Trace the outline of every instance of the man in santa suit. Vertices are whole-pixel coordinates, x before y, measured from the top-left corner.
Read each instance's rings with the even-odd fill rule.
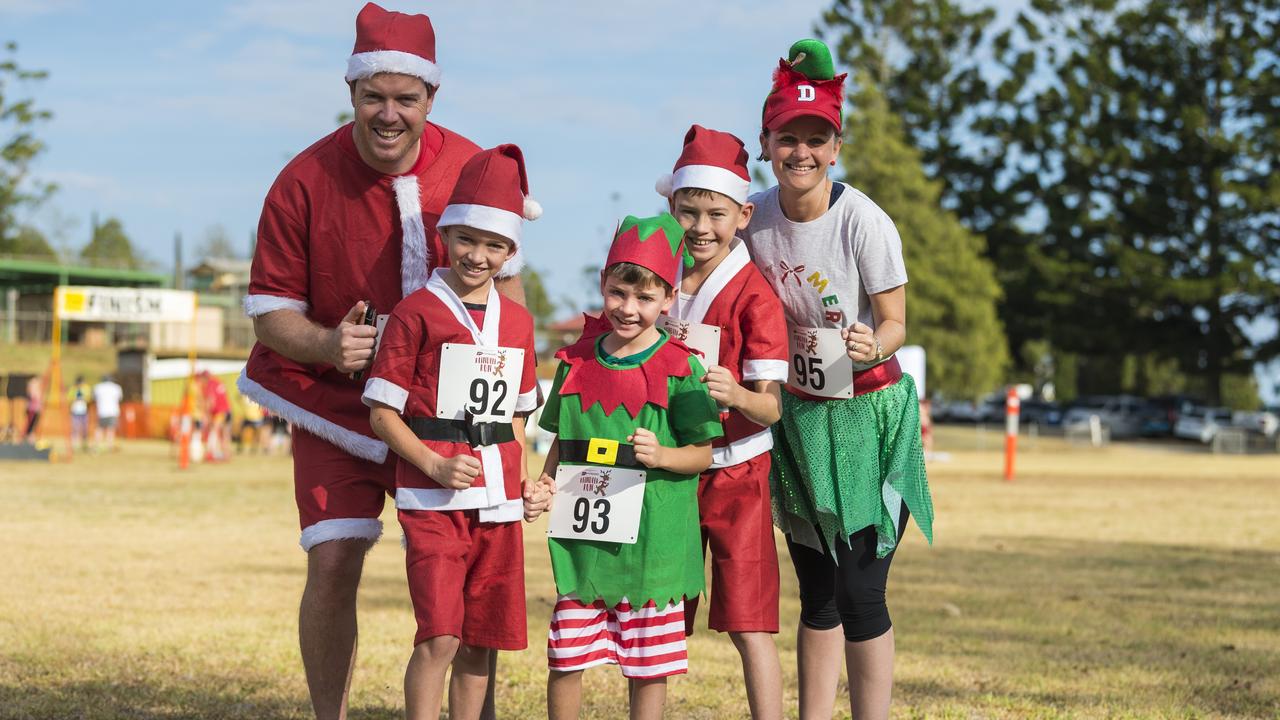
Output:
[[[376,326],[363,323],[367,310],[386,314],[404,297],[425,285],[432,269],[448,264],[436,225],[463,164],[480,149],[473,142],[427,120],[442,77],[436,62],[434,32],[428,16],[389,12],[370,2],[357,16],[355,45],[346,73],[355,119],[300,153],[283,170],[265,197],[245,311],[253,319],[258,341],[237,386],[243,394],[293,424],[294,481],[303,548],[308,554],[308,573],[299,613],[300,646],[312,702],[318,718],[343,718],[356,647],[356,595],[365,553],[381,535],[380,515],[388,492],[394,492],[394,462],[387,462],[387,446],[372,433],[361,397],[363,380],[353,377],[368,367],[375,350]],[[503,293],[524,301],[517,277],[498,284]]]

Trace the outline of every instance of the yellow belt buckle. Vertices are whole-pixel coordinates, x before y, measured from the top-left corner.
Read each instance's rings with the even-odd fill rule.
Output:
[[[585,460],[594,463],[608,465],[613,465],[616,463],[619,445],[619,441],[600,438],[593,438],[589,441],[589,445]]]

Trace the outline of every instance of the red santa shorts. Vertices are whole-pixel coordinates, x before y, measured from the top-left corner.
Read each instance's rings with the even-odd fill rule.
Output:
[[[292,438],[295,496],[302,530],[301,545],[306,552],[316,545],[330,540],[349,539],[378,540],[383,528],[379,519],[387,496],[395,491],[395,455],[389,452],[387,462],[377,464],[354,456],[295,425]]]
[[[687,648],[684,630],[683,601],[677,601],[659,609],[653,601],[635,609],[625,599],[614,607],[607,607],[601,598],[588,605],[572,595],[560,595],[554,608],[548,640],[548,665],[552,671],[572,672],[603,664],[619,664],[624,677],[635,679],[654,679],[687,672]]]
[[[522,530],[520,521],[500,523],[480,523],[477,510],[434,511],[400,510],[398,516],[405,535],[408,583],[417,625],[414,646],[434,637],[446,635],[457,637],[466,645],[503,650],[519,650],[527,647],[527,637]]]
[[[701,474],[698,493],[704,551],[710,550],[712,570],[708,627],[723,632],[778,632],[779,570],[772,517],[769,482],[770,454],[765,452],[745,462],[725,468],[711,469]],[[692,634],[698,603],[696,597],[687,601],[686,619],[688,632]]]

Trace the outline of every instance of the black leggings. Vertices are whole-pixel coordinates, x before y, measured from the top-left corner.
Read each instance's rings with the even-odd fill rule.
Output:
[[[836,563],[828,554],[794,542],[788,534],[786,541],[799,584],[802,623],[811,629],[828,630],[842,625],[846,640],[853,642],[869,640],[883,635],[892,625],[885,599],[887,579],[894,552],[882,558],[876,558],[877,538],[875,527],[869,526],[849,536],[849,544],[835,542]],[[904,503],[898,525],[900,541],[909,515]]]

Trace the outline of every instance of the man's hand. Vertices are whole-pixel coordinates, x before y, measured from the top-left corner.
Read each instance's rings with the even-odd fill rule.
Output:
[[[527,478],[523,481],[524,518],[526,522],[532,522],[548,509],[556,487],[554,478],[546,473],[542,473],[541,477],[535,482]]]
[[[743,401],[743,394],[748,391],[735,381],[729,370],[718,365],[709,368],[701,380],[705,384],[710,395],[719,405],[728,408],[737,408],[741,406]]]
[[[375,326],[362,324],[366,305],[364,301],[358,301],[349,311],[339,324],[329,332],[326,350],[327,359],[338,371],[349,374],[363,369],[368,365],[373,353],[377,331]]]
[[[648,468],[659,468],[664,467],[663,462],[666,448],[660,445],[654,433],[646,428],[637,428],[634,433],[627,440],[633,444],[636,460]]]
[[[441,458],[435,461],[432,467],[422,469],[426,474],[442,486],[453,489],[465,489],[470,487],[481,473],[482,465],[480,460],[469,455],[458,455],[447,458]]]

